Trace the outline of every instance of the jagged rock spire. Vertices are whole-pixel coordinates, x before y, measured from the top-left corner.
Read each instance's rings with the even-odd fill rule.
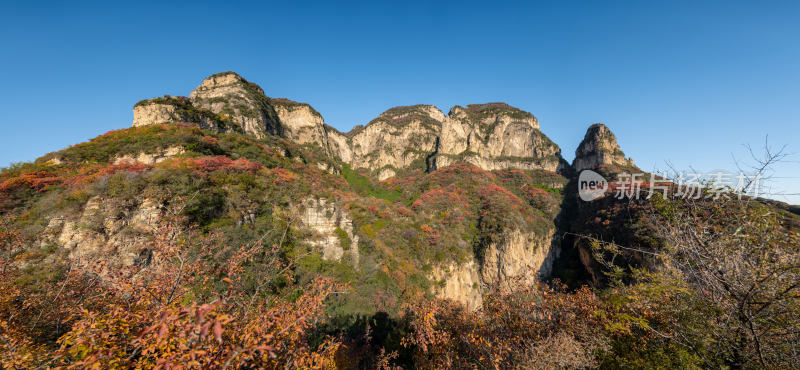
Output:
[[[600,123],[596,123],[589,127],[583,140],[577,148],[575,158],[573,162],[573,167],[577,172],[586,169],[597,169],[607,167],[615,166],[621,169],[632,168],[636,168],[633,160],[625,157],[617,142],[616,137],[608,127]]]

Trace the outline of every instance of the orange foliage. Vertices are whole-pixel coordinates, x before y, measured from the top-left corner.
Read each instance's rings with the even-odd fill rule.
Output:
[[[233,367],[262,368],[331,368],[340,342],[335,337],[323,337],[312,346],[308,335],[325,316],[325,303],[330,295],[347,288],[325,278],[318,278],[306,285],[294,284],[286,262],[279,256],[280,246],[265,247],[258,242],[237,249],[225,258],[219,256],[220,251],[213,243],[214,236],[206,237],[180,226],[186,222],[174,212],[168,212],[161,225],[153,233],[154,239],[146,248],[151,254],[148,261],[125,267],[106,265],[109,256],[99,256],[89,264],[74,264],[62,280],[41,283],[37,290],[22,290],[14,283],[24,273],[10,264],[10,252],[22,241],[0,225],[4,253],[0,257],[0,363],[4,367],[127,368],[214,368]],[[292,296],[267,294],[270,284],[281,278]],[[221,282],[223,286],[197,297],[199,287],[211,287]],[[258,267],[255,276],[248,272],[255,262]],[[57,349],[51,346],[55,337],[59,337]],[[179,198],[174,200],[175,208],[183,201]]]
[[[277,184],[290,183],[298,179],[298,175],[292,171],[288,170],[279,167],[271,170],[272,173],[275,177],[274,183]]]
[[[7,191],[22,186],[26,186],[39,191],[45,191],[48,187],[62,182],[63,178],[46,171],[38,171],[36,172],[29,172],[23,173],[18,176],[8,179],[0,183],[0,191]]]
[[[571,294],[545,286],[526,285],[520,280],[502,285],[510,288],[494,287],[485,298],[483,306],[478,312],[470,312],[451,301],[428,301],[406,306],[406,314],[413,331],[402,340],[405,347],[414,348],[415,365],[422,368],[516,368],[539,367],[544,368],[585,367],[593,365],[593,352],[605,344],[601,333],[605,320],[595,313],[600,310],[600,300],[586,287]],[[566,358],[562,353],[570,353]]]

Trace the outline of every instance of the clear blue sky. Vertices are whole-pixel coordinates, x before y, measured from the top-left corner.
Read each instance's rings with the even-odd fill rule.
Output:
[[[421,103],[434,104],[446,112],[451,106],[500,100],[534,113],[540,120],[542,130],[560,146],[569,161],[589,124],[604,121],[616,134],[624,151],[644,169],[663,168],[666,159],[680,169],[735,170],[730,154],[743,155],[742,143],[760,144],[767,134],[774,144],[788,144],[790,152],[800,153],[800,1],[551,1],[529,4],[496,1],[468,3],[391,2],[383,3],[298,2],[215,4],[200,2],[169,4],[158,2],[42,2],[4,1],[0,7],[0,110],[0,166],[27,160],[130,124],[135,101],[164,94],[187,95],[208,74],[232,69],[262,86],[270,97],[286,97],[312,104],[330,124],[344,131],[369,121],[388,107]],[[778,190],[800,194],[800,157],[777,168]]]

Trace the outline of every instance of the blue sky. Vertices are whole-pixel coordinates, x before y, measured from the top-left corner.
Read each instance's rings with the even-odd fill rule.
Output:
[[[800,1],[553,1],[534,3],[476,2],[280,2],[276,3],[242,2],[222,5],[200,2],[166,4],[158,2],[40,2],[4,1],[0,7],[0,110],[0,166],[28,160],[112,130],[129,126],[135,101],[164,94],[187,95],[206,75],[231,69],[262,86],[268,95],[308,102],[324,115],[326,122],[344,131],[368,121],[391,106],[423,103],[436,105],[446,112],[452,106],[501,100],[537,115],[543,131],[558,144],[569,161],[590,123],[604,122],[616,133],[624,151],[644,169],[664,168],[666,160],[683,170],[735,170],[731,155],[745,156],[742,144],[760,145],[768,134],[774,146],[788,144],[788,152],[800,153]],[[800,193],[800,156],[796,156],[776,168],[773,192]],[[800,197],[777,198],[800,204]]]

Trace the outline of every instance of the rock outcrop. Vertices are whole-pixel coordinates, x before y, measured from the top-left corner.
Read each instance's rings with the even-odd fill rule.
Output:
[[[466,162],[486,170],[509,169],[541,169],[556,172],[566,165],[560,155],[560,148],[540,132],[538,120],[531,114],[502,103],[471,104],[465,107],[455,106],[446,116],[435,106],[423,105],[397,107],[388,110],[365,126],[356,128],[345,136],[349,145],[349,151],[340,143],[332,153],[341,153],[338,157],[353,167],[369,169],[381,180],[393,176],[401,169],[420,169],[428,171],[459,162]]]
[[[340,132],[334,128],[327,125],[324,126],[326,132],[328,149],[333,157],[338,159],[345,163],[349,164],[353,162],[353,152],[350,143],[350,139],[347,135]]]
[[[156,164],[185,152],[185,148],[178,146],[173,146],[149,153],[145,152],[141,152],[136,155],[124,155],[115,157],[113,163],[117,165],[125,163],[133,163],[137,162],[149,165]]]
[[[554,262],[560,251],[560,238],[555,235],[555,227],[544,234],[540,235],[533,232],[523,232],[519,230],[507,231],[503,236],[501,242],[491,243],[484,252],[482,261],[470,261],[466,263],[458,264],[452,263],[446,266],[435,267],[430,274],[430,279],[441,283],[433,290],[438,298],[451,299],[461,303],[470,309],[475,309],[479,307],[482,301],[482,290],[488,285],[512,281],[518,278],[525,282],[532,282],[537,278],[549,276]]]
[[[141,101],[134,109],[134,126],[173,122],[192,122],[205,129],[220,131],[239,131],[259,138],[269,135],[281,136],[300,144],[316,144],[327,154],[357,169],[366,169],[380,180],[397,175],[400,171],[414,169],[429,171],[459,162],[470,163],[486,170],[509,169],[541,169],[549,171],[559,171],[567,165],[560,156],[560,149],[539,130],[539,121],[531,114],[503,103],[477,104],[453,107],[447,115],[432,105],[401,106],[389,109],[365,125],[356,127],[348,133],[342,133],[325,124],[322,115],[309,105],[285,99],[267,97],[259,86],[246,80],[234,72],[223,72],[208,77],[191,93],[189,99],[165,97]]]
[[[431,281],[440,282],[442,283],[434,288],[434,292],[438,298],[446,299],[450,299],[461,303],[470,310],[474,310],[480,307],[482,302],[482,289],[483,282],[481,279],[479,266],[473,261],[460,264],[452,263],[443,267],[435,267],[430,274]]]
[[[538,120],[531,114],[503,103],[470,104],[466,107],[456,106],[452,108],[445,121],[442,129],[440,150],[436,157],[436,167],[443,167],[458,161],[464,161],[486,170],[492,170],[513,168],[522,169],[542,169],[555,172],[563,166],[559,147],[546,137],[539,129]]]
[[[359,237],[353,233],[352,220],[347,212],[334,202],[324,199],[309,199],[304,202],[304,210],[300,219],[302,225],[312,234],[306,239],[309,244],[322,250],[323,259],[330,260],[341,260],[345,255],[349,256],[351,262],[357,266],[359,257],[358,246]]]
[[[352,152],[351,166],[355,168],[366,168],[374,172],[380,180],[394,176],[397,170],[415,167],[427,171],[426,158],[435,153],[438,145],[438,135],[441,129],[441,124],[445,117],[443,113],[433,106],[427,105],[416,105],[391,108],[383,113],[353,134],[350,139],[350,145]]]
[[[83,263],[90,263],[96,255],[104,252],[115,257],[110,261],[110,266],[117,265],[130,266],[137,262],[148,239],[156,228],[162,216],[161,206],[154,201],[146,199],[138,203],[126,203],[113,199],[106,199],[96,196],[89,199],[78,214],[53,216],[38,241],[41,246],[55,245],[66,250],[70,259]]]
[[[545,236],[530,232],[512,231],[505,233],[502,243],[492,243],[484,253],[484,257],[481,266],[481,277],[486,284],[500,281],[506,281],[512,278],[519,277],[531,282],[540,276],[549,276],[551,271],[554,259],[558,256],[560,239],[554,238],[556,230],[552,229]]]
[[[226,126],[222,119],[210,111],[194,107],[186,97],[177,97],[165,96],[163,97],[143,100],[137,103],[134,107],[134,118],[132,126],[135,127],[155,124],[172,123],[178,122],[193,123],[202,129],[206,129],[216,131],[225,131]]]
[[[135,105],[133,126],[178,122],[191,123],[201,128],[219,132],[237,131],[260,138],[269,135],[281,136],[300,144],[317,144],[329,155],[328,132],[331,127],[325,125],[322,116],[308,104],[281,98],[270,98],[265,95],[263,89],[254,83],[250,82],[233,72],[223,72],[208,77],[191,93],[189,98],[168,96],[144,100]]]
[[[636,168],[632,159],[626,158],[619,146],[615,136],[608,127],[603,124],[597,123],[589,127],[583,140],[577,148],[575,158],[573,162],[573,168],[577,171],[581,171],[585,169],[597,169],[605,167],[616,167],[622,170]]]
[[[284,137],[299,144],[311,144],[315,143],[326,149],[328,140],[322,115],[308,104],[281,98],[274,98],[269,100],[271,105],[275,111],[281,126],[281,131]]]
[[[258,137],[262,137],[267,134],[280,135],[281,129],[277,115],[269,100],[259,86],[246,80],[234,72],[223,72],[211,76],[203,80],[201,84],[191,93],[189,98],[193,106],[211,111],[240,128],[242,132]]]

